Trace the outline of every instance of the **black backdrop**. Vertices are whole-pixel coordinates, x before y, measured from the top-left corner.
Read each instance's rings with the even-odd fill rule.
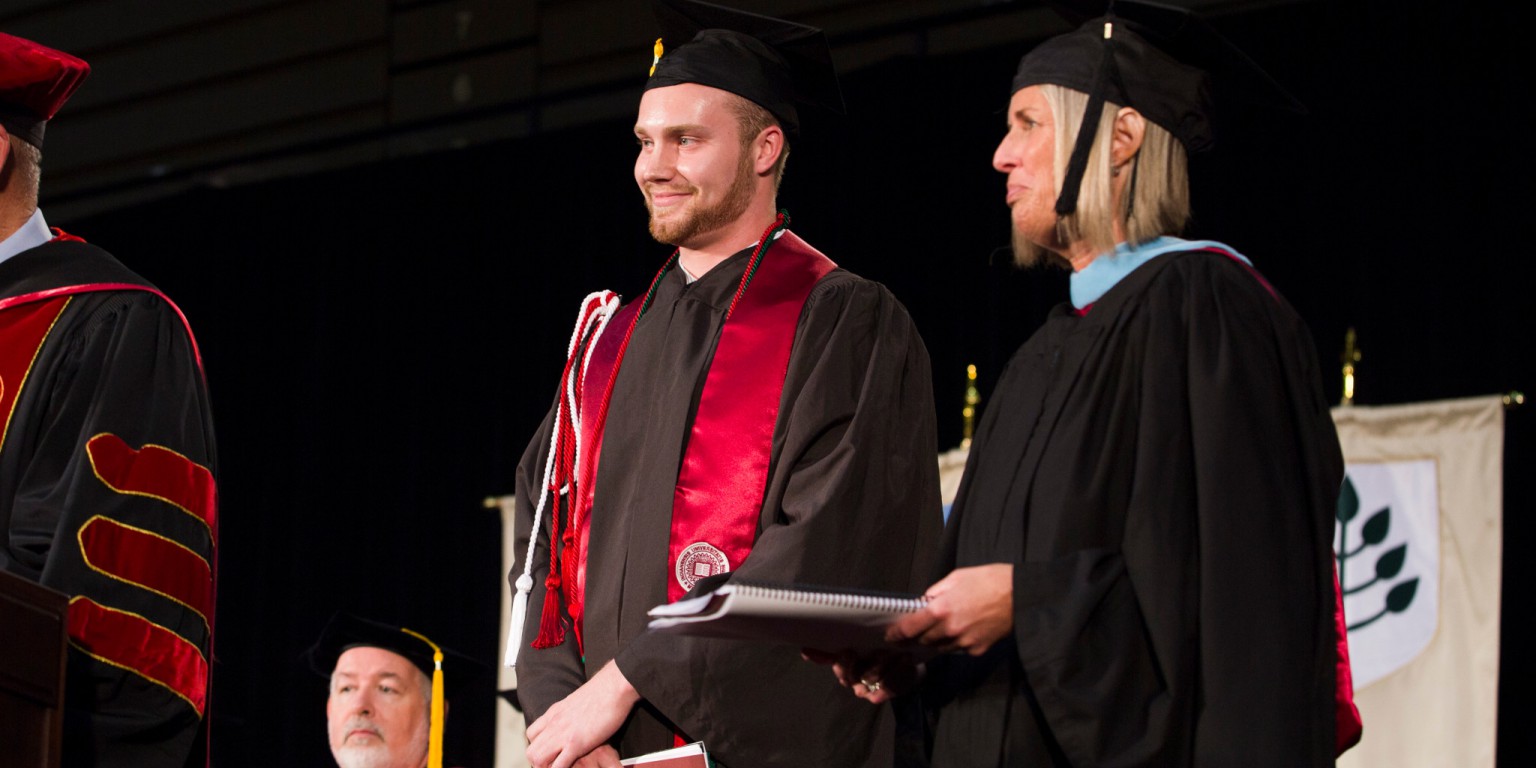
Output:
[[[623,120],[518,141],[231,189],[208,189],[60,225],[114,251],[177,298],[197,328],[205,352],[218,421],[223,511],[213,722],[216,764],[326,765],[322,680],[303,669],[300,656],[330,612],[341,607],[413,627],[489,665],[455,683],[449,755],[465,766],[489,766],[500,573],[498,518],[479,501],[512,490],[512,469],[551,396],[577,302],[590,289],[640,291],[666,252],[645,236],[643,211],[630,177],[633,142]],[[1246,253],[1308,320],[1327,370],[1338,359],[1346,326],[1358,327],[1364,352],[1358,403],[1379,404],[1493,393],[1536,385],[1530,338],[1536,316],[1525,212],[1532,202],[1517,117],[1513,10],[1471,10],[1460,4],[1296,3],[1224,17],[1217,23],[1311,108],[1309,117],[1265,114],[1234,118],[1217,154],[1196,159],[1194,236],[1224,239]],[[1023,45],[957,56],[903,58],[858,71],[843,82],[851,117],[815,121],[791,160],[780,202],[794,213],[797,230],[847,268],[886,283],[908,305],[933,356],[941,446],[957,443],[964,365],[979,365],[984,397],[1007,358],[1065,291],[1065,275],[1010,268],[1001,177],[989,168],[1011,72]],[[1527,728],[1536,710],[1516,687],[1533,672],[1520,650],[1532,637],[1519,623],[1533,590],[1520,556],[1531,543],[1532,406],[1510,411],[1506,467],[1506,562],[1500,758],[1503,765],[1529,764],[1535,745]]]

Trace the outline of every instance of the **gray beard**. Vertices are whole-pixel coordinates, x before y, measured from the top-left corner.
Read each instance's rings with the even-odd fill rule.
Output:
[[[339,768],[387,768],[388,753],[383,744],[367,747],[344,747],[337,751],[335,755]]]

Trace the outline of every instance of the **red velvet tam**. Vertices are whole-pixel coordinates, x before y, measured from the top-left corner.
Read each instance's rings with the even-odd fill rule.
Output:
[[[46,121],[54,116],[89,73],[89,65],[83,60],[22,38],[0,33],[0,122],[8,132],[38,147],[42,146]]]

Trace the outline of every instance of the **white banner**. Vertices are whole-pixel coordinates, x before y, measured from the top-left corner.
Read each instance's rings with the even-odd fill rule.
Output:
[[[1358,703],[1364,725],[1363,741],[1338,761],[1343,768],[1491,768],[1495,766],[1501,577],[1503,404],[1498,396],[1396,406],[1339,408],[1333,411],[1349,474],[1339,501],[1335,533]]]

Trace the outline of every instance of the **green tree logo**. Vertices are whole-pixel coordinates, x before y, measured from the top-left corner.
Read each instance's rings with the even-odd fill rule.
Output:
[[[1348,596],[1361,592],[1380,583],[1391,581],[1399,576],[1406,561],[1407,543],[1400,544],[1377,554],[1390,531],[1392,514],[1390,505],[1371,513],[1360,529],[1359,543],[1350,542],[1350,523],[1358,516],[1360,508],[1359,496],[1347,474],[1338,500],[1336,513],[1338,548],[1337,557],[1340,583],[1343,595]],[[1380,610],[1367,618],[1348,624],[1348,631],[1364,628],[1391,613],[1400,613],[1412,606],[1420,579],[1415,576],[1398,582],[1388,590]],[[1369,578],[1352,586],[1346,577],[1357,560],[1360,567],[1370,568],[1373,572]],[[1373,564],[1367,560],[1375,557]]]

